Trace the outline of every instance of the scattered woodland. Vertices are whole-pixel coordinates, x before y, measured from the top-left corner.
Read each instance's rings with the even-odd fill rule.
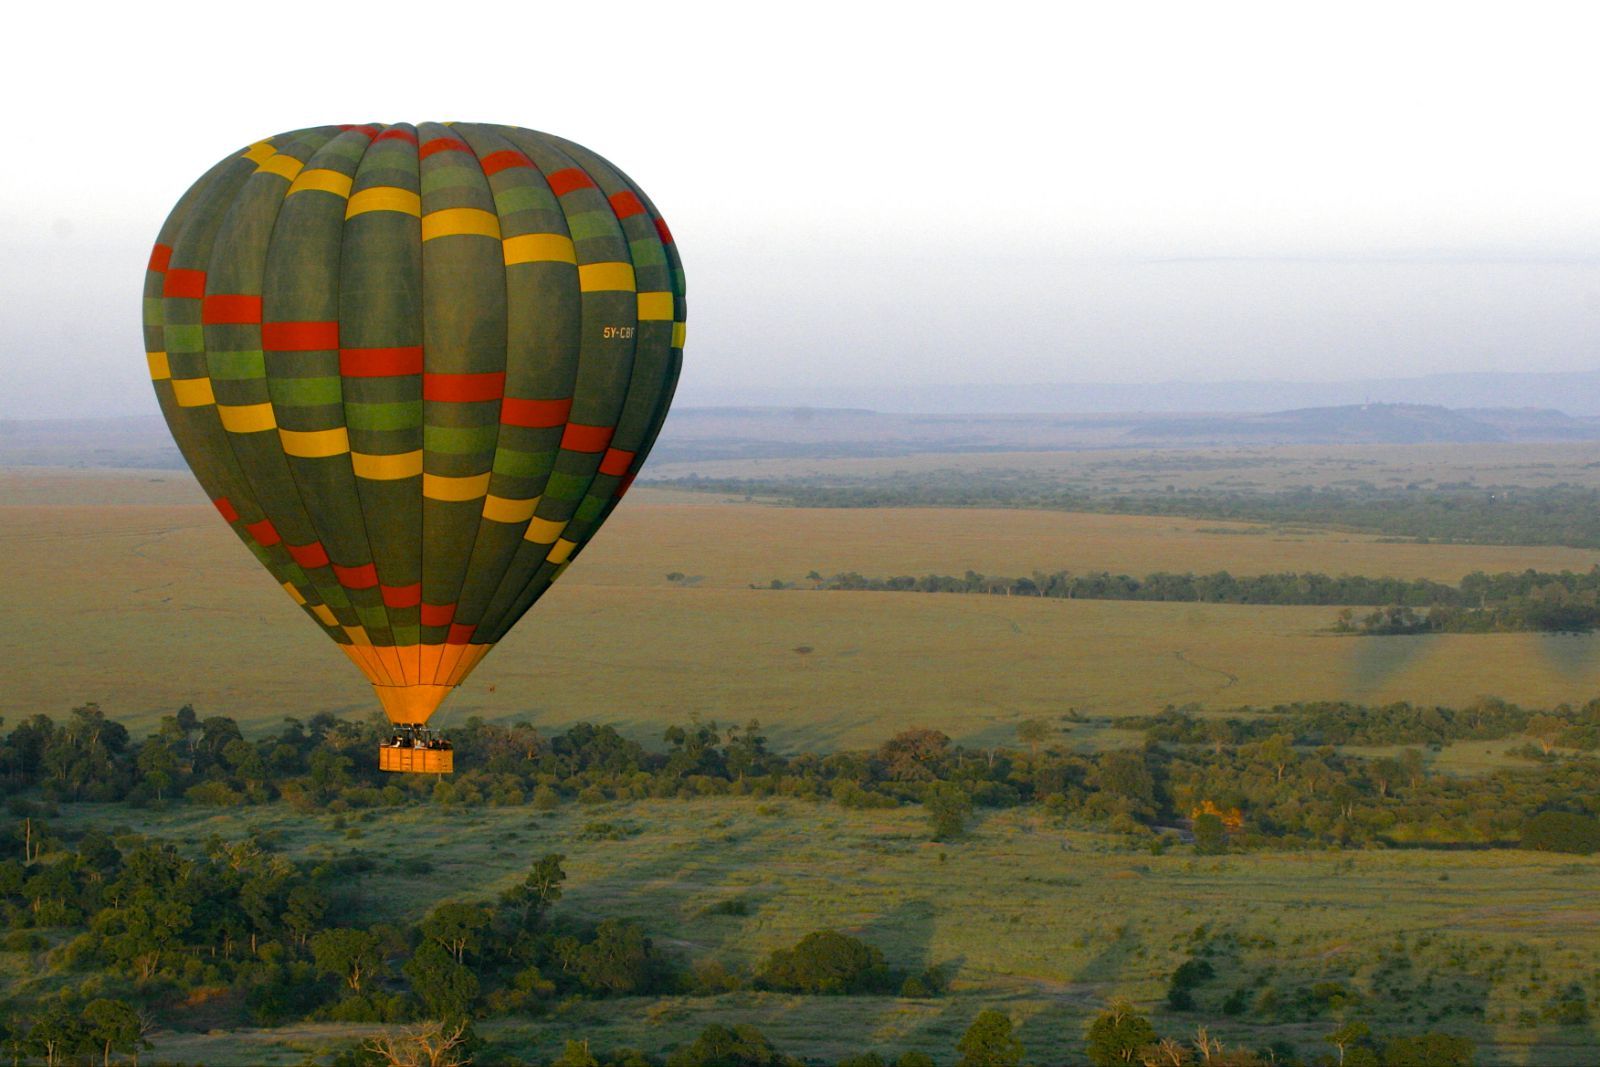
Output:
[[[487,1019],[547,1014],[562,1004],[627,996],[714,996],[744,989],[813,997],[944,998],[954,976],[941,967],[888,958],[877,944],[834,929],[818,929],[743,969],[663,946],[641,922],[563,907],[564,854],[534,857],[519,881],[487,901],[443,900],[411,920],[370,922],[349,886],[378,862],[355,854],[308,861],[284,856],[270,833],[176,841],[71,820],[74,804],[113,805],[130,811],[278,807],[340,819],[381,809],[600,808],[621,802],[739,797],[875,810],[920,809],[927,839],[955,849],[986,810],[1034,810],[1052,825],[1114,835],[1126,849],[1216,857],[1264,851],[1396,848],[1536,850],[1582,856],[1600,851],[1600,806],[1591,787],[1600,764],[1600,703],[1535,711],[1492,700],[1468,708],[1289,706],[1206,715],[1185,707],[1118,724],[1143,736],[1132,746],[1090,753],[1061,744],[1075,720],[1022,722],[1013,746],[971,750],[930,729],[903,731],[872,751],[777,754],[754,722],[726,729],[709,722],[672,727],[650,748],[601,725],[581,724],[547,737],[530,725],[470,722],[456,732],[457,776],[382,776],[371,757],[383,727],[321,715],[248,739],[233,720],[182,709],[141,740],[93,705],[77,707],[63,723],[41,715],[11,727],[0,742],[0,792],[8,799],[0,843],[0,904],[6,951],[39,961],[32,977],[12,977],[0,1033],[14,1054],[51,1064],[135,1058],[175,1005],[225,996],[258,1028],[320,1020],[387,1026],[335,1053],[337,1064],[411,1063],[426,1048],[436,1063],[519,1062],[479,1031]],[[1204,995],[1241,952],[1237,937],[1200,930],[1167,979],[1166,1008],[1197,1017],[1191,1032],[1162,1034],[1129,1003],[1107,1003],[1071,1054],[1095,1064],[1440,1063],[1473,1063],[1474,1043],[1445,1027],[1389,1034],[1363,1020],[1358,993],[1338,981],[1294,989],[1239,986],[1220,998]],[[670,1055],[597,1045],[575,1034],[553,1064],[800,1064],[751,1025],[711,1025]],[[1004,1012],[983,1009],[945,1060],[973,1066],[1023,1063],[1025,1051]],[[1481,779],[1435,773],[1426,754],[1452,742],[1526,739],[1517,762]],[[1314,1021],[1326,1030],[1320,1043],[1238,1046],[1209,1035],[1207,1016]],[[1599,991],[1578,983],[1556,990],[1532,1018],[1537,1025],[1585,1025]],[[585,837],[626,839],[637,829],[599,814],[582,827]],[[855,1066],[936,1062],[911,1049],[895,1059],[874,1052],[837,1061]],[[1362,757],[1346,746],[1399,746],[1392,756]],[[746,915],[750,904],[735,898],[715,905],[721,915]],[[426,856],[400,857],[400,867],[429,864]]]

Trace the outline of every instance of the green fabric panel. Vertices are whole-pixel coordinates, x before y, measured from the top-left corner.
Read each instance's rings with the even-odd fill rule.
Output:
[[[269,390],[273,404],[291,406],[331,405],[340,408],[336,417],[342,419],[342,389],[341,378],[337,375],[323,377],[303,378],[273,378]]]
[[[347,402],[345,406],[345,417],[349,428],[353,431],[381,431],[412,430],[421,425],[423,404],[420,398],[415,400],[389,403],[365,403]],[[380,454],[403,451],[403,448],[386,447],[374,450]]]
[[[499,429],[498,424],[461,427],[427,426],[424,431],[424,446],[428,451],[466,455],[480,455],[486,452],[493,452]]]
[[[169,354],[176,353],[201,353],[205,351],[204,330],[198,323],[182,325],[170,323],[165,328],[166,350]]]
[[[258,349],[246,351],[211,351],[209,355],[211,376],[215,379],[247,379],[264,378],[266,374],[263,352]]]
[[[509,179],[502,188],[497,188],[494,196],[497,212],[502,216],[509,216],[519,212],[530,210],[559,212],[558,201],[541,178],[536,183],[532,179],[521,183]],[[529,170],[532,168],[511,168],[517,170]],[[532,176],[537,178],[537,172]]]
[[[494,473],[513,479],[527,480],[539,483],[540,491],[517,495],[513,498],[529,499],[543,491],[543,479],[549,475],[557,453],[553,450],[536,453],[528,453],[502,449],[497,452],[494,462]]]

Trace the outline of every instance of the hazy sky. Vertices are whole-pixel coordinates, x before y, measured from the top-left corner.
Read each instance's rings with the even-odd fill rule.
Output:
[[[690,309],[682,399],[695,403],[772,385],[1383,377],[1449,370],[1570,370],[1600,367],[1600,79],[1593,8],[1578,4],[871,4],[553,4],[169,3],[46,14],[40,3],[9,13],[0,84],[13,116],[0,146],[0,417],[153,412],[139,330],[139,294],[150,243],[173,201],[211,162],[269,133],[319,123],[467,119],[524,125],[568,136],[608,156],[642,184],[671,223],[687,265]]]

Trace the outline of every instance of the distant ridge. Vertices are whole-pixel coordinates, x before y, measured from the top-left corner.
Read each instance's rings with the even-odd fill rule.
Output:
[[[1455,409],[1498,408],[1556,409],[1572,416],[1600,416],[1600,371],[1534,373],[1512,372],[1453,373],[1335,382],[1291,381],[1247,381],[1132,383],[1046,383],[1015,385],[926,385],[734,389],[699,383],[687,376],[678,403],[690,406],[733,406],[863,408],[885,413],[968,414],[1264,413],[1305,408],[1334,407],[1372,403],[1440,406]]]

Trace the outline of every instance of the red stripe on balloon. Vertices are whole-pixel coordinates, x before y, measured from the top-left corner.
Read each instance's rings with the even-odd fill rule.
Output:
[[[584,453],[599,453],[607,447],[614,432],[615,426],[591,426],[573,423],[569,423],[564,431],[560,444],[561,449]]]
[[[454,645],[463,645],[469,643],[477,626],[458,624],[452,624],[447,634],[446,643]]]
[[[238,521],[239,517],[235,509],[226,496],[222,496],[212,502],[218,511],[227,522],[232,523]]]
[[[424,374],[423,399],[429,401],[452,402],[474,402],[496,400],[504,395],[505,372],[470,374]]]
[[[417,606],[421,600],[421,582],[405,586],[381,586],[381,593],[383,601],[386,607],[399,609]]]
[[[281,538],[270,520],[264,519],[259,522],[247,525],[246,529],[257,542],[265,548],[279,542]]]
[[[199,298],[204,297],[206,272],[200,270],[184,269],[170,269],[166,272],[163,287],[163,295],[167,297]]]
[[[531,167],[532,163],[523,153],[513,150],[500,150],[485,156],[479,161],[485,175],[492,176],[506,169],[520,167]]]
[[[317,540],[303,545],[286,545],[287,551],[295,561],[303,568],[315,568],[329,565],[329,558],[323,546]]]
[[[153,247],[148,266],[149,270],[155,272],[165,272],[168,267],[173,250],[170,246],[158,243]]]
[[[619,219],[624,219],[643,212],[645,208],[632,191],[626,190],[610,196],[609,201],[614,211]]]
[[[586,173],[576,168],[570,168],[557,171],[547,176],[547,180],[553,192],[559,197],[577,189],[594,187],[594,182]]]
[[[344,567],[333,564],[332,569],[340,584],[346,588],[355,590],[372,588],[378,584],[375,566],[371,563],[355,567]]]
[[[532,428],[547,428],[560,426],[567,422],[572,404],[572,399],[552,400],[537,400],[506,397],[502,403],[500,421],[505,425]]]
[[[352,348],[340,350],[340,374],[346,377],[381,377],[415,375],[423,373],[423,350],[421,346],[374,348]]]
[[[425,159],[439,152],[452,150],[471,153],[471,149],[466,143],[456,138],[446,137],[439,137],[422,144],[419,153],[419,158]]]
[[[673,237],[664,219],[658,217],[654,221],[655,227],[661,240],[665,243],[673,243]]]
[[[204,297],[202,308],[202,324],[259,324],[262,318],[262,297],[257,295],[235,294],[212,294]]]
[[[599,468],[599,473],[603,475],[614,476],[625,474],[634,457],[634,452],[610,448],[606,453]]]
[[[456,607],[454,603],[442,605],[437,605],[422,603],[420,610],[420,624],[426,626],[448,626],[453,618]]]
[[[390,128],[378,134],[374,141],[393,140],[405,141],[412,144],[416,144],[418,139],[415,134],[401,128]]]
[[[339,348],[339,330],[337,321],[266,322],[262,326],[261,336],[263,349],[277,352],[334,350]]]

